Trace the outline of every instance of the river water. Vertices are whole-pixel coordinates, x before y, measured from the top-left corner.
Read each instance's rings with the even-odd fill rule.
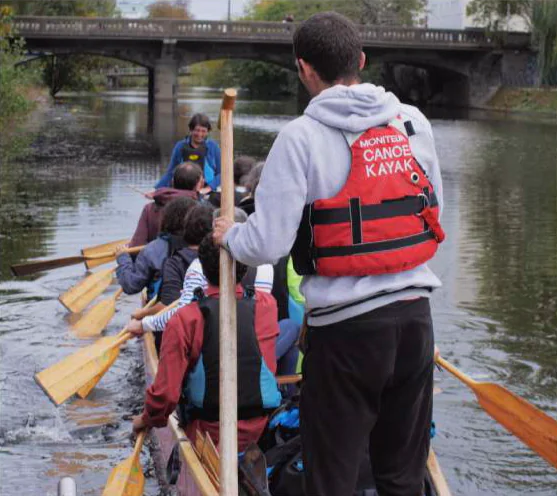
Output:
[[[82,264],[15,280],[9,273],[9,265],[33,258],[75,255],[83,247],[130,236],[145,200],[127,185],[149,190],[164,168],[175,139],[185,133],[187,115],[203,110],[216,120],[220,95],[199,90],[182,95],[176,127],[171,120],[159,120],[153,137],[148,131],[146,94],[131,91],[90,96],[65,96],[34,124],[40,131],[27,157],[11,164],[2,164],[0,219],[0,495],[54,495],[59,478],[68,474],[76,479],[80,495],[101,493],[111,468],[131,453],[129,416],[142,408],[143,377],[140,345],[130,341],[118,360],[87,400],[74,400],[56,409],[35,383],[32,376],[87,343],[72,335],[69,316],[56,298],[85,275]],[[432,265],[445,285],[432,297],[437,343],[445,357],[476,379],[500,383],[557,418],[557,123],[536,122],[479,114],[457,119],[431,117],[444,179],[445,208],[442,220],[448,235]],[[487,416],[478,405],[472,392],[447,373],[437,372],[434,416],[438,427],[434,447],[454,495],[557,495],[557,472]],[[235,120],[235,151],[263,158],[280,128],[297,114],[295,102],[239,100]],[[118,302],[118,311],[106,332],[113,335],[124,325],[131,310],[137,306],[137,298],[126,296]],[[144,448],[142,462],[148,476],[146,495],[164,494],[155,480],[148,450]]]

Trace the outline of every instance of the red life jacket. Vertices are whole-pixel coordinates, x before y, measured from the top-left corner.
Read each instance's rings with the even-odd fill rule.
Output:
[[[439,208],[433,187],[427,176],[412,154],[408,137],[415,133],[410,121],[404,122],[398,117],[385,126],[372,128],[359,135],[345,135],[351,150],[352,159],[350,172],[344,187],[332,198],[317,200],[306,206],[292,252],[295,270],[301,275],[314,274],[325,276],[360,276],[396,273],[414,268],[432,258],[445,235],[439,223]]]

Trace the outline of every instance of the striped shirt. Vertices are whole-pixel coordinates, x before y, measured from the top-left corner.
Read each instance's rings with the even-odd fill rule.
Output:
[[[159,315],[147,316],[142,321],[144,331],[159,332],[164,331],[166,324],[175,313],[179,309],[188,304],[193,300],[195,289],[199,287],[206,291],[208,286],[208,282],[203,273],[200,261],[197,257],[190,265],[187,270],[184,278],[184,282],[179,304],[172,309]],[[255,289],[265,292],[270,293],[273,285],[274,273],[273,266],[269,264],[258,266],[254,285]]]

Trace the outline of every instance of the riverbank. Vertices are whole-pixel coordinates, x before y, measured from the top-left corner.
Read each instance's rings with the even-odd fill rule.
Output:
[[[520,88],[502,87],[498,91],[490,101],[488,105],[488,109],[510,112],[541,114],[545,116],[553,116],[557,117],[557,88]]]
[[[52,105],[52,100],[46,87],[35,85],[20,87],[14,91],[16,98],[19,102],[10,109],[0,120],[0,158],[4,162],[24,154],[40,119],[38,118]]]

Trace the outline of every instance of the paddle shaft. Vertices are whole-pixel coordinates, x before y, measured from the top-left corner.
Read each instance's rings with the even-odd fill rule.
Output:
[[[146,430],[143,430],[139,432],[134,448],[133,455],[132,453],[132,458],[138,458],[140,454],[144,441],[146,437]]]
[[[303,379],[301,374],[294,374],[292,375],[288,375],[276,376],[277,384],[281,385],[294,384],[299,382]]]
[[[115,251],[111,251],[87,256],[84,255],[68,257],[63,257],[55,259],[38,261],[21,264],[16,264],[11,267],[12,273],[16,276],[22,276],[31,274],[42,271],[73,265],[90,260],[96,260],[115,256]],[[128,253],[138,253],[144,246],[138,246],[124,250]]]
[[[220,454],[219,495],[224,496],[238,496],[238,475],[237,410],[237,328],[235,286],[235,263],[230,253],[221,247],[220,251],[219,346],[220,369],[219,374],[220,411],[219,422],[219,448]],[[236,90],[226,89],[224,95],[219,120],[221,131],[221,216],[233,220],[234,216],[233,150],[233,133],[232,112],[235,104]]]
[[[438,364],[456,377],[468,386],[473,390],[476,391],[478,383],[465,374],[441,357],[440,356],[435,360]]]
[[[146,198],[149,198],[148,194],[140,189],[132,185],[128,184],[127,187],[140,194]]]

